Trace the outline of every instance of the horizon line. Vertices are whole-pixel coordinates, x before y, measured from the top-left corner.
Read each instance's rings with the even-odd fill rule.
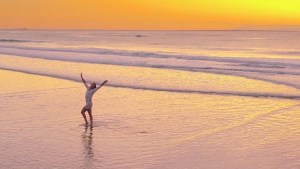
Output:
[[[12,30],[19,31],[300,31],[300,27],[296,27],[298,28],[290,28],[284,29],[284,28],[262,29],[238,29],[75,29],[67,29],[61,28],[57,29],[45,28],[5,28],[0,28],[1,31],[14,31]]]

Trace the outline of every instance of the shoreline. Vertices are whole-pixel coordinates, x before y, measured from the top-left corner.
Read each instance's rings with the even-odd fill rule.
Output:
[[[80,81],[78,74],[83,70],[89,73],[84,73],[90,79],[97,79],[95,82],[101,83],[99,79],[110,79],[109,87],[130,88],[140,90],[145,90],[177,93],[187,93],[221,95],[229,95],[247,97],[275,98],[282,99],[293,99],[297,100],[299,97],[300,91],[289,86],[241,77],[200,72],[187,72],[176,70],[170,70],[156,69],[137,67],[128,67],[112,65],[108,65],[81,63],[69,62],[36,58],[30,58],[17,56],[1,55],[3,62],[0,66],[2,70],[7,70],[27,73],[68,80],[76,82]],[[187,78],[193,80],[188,83],[183,83]],[[11,69],[12,65],[17,68]],[[51,68],[54,66],[58,68],[55,69]],[[116,70],[114,72],[110,71],[112,69]],[[138,84],[134,82],[138,80]],[[30,64],[30,69],[27,68]],[[39,73],[36,72],[40,69]]]
[[[109,168],[198,168],[195,166],[202,166],[208,169],[216,169],[221,167],[223,163],[215,166],[215,160],[220,160],[226,162],[226,168],[240,168],[251,169],[259,163],[266,168],[278,165],[276,159],[286,159],[280,152],[284,152],[294,157],[299,156],[291,149],[298,146],[297,134],[298,130],[297,112],[300,108],[297,101],[274,99],[179,93],[159,92],[108,87],[103,88],[94,97],[94,130],[85,130],[80,112],[83,105],[85,88],[82,84],[60,79],[9,71],[0,70],[0,76],[6,83],[0,83],[0,97],[1,101],[0,110],[5,114],[0,125],[0,135],[5,143],[0,148],[0,157],[2,165],[17,169],[22,163],[22,167],[31,168],[38,166],[44,166],[50,168],[82,168],[91,166]],[[267,159],[272,160],[272,165],[263,162]],[[261,147],[270,147],[264,151],[261,151]],[[288,138],[289,143],[283,143]],[[24,93],[15,93],[9,91],[22,92]],[[287,167],[281,164],[283,168]],[[71,158],[63,158],[67,156]]]
[[[270,95],[266,96],[265,94],[254,93],[251,95],[243,93],[229,93],[223,92],[225,93],[220,92],[206,91],[185,91],[175,90],[153,89],[141,88],[137,87],[133,87],[114,85],[109,85],[109,84],[105,86],[116,88],[119,88],[136,90],[160,92],[180,93],[193,94],[213,95],[226,96],[248,97],[252,98],[256,98],[275,99],[279,99],[296,100],[300,100],[300,96],[290,96],[274,95]],[[80,79],[77,81],[71,78],[70,79],[66,78],[60,78],[56,76],[53,76],[46,74],[31,73],[30,71],[18,71],[10,69],[6,69],[0,68],[0,70],[16,72],[27,74],[40,76],[53,78],[61,80],[72,81],[72,82],[81,83]]]

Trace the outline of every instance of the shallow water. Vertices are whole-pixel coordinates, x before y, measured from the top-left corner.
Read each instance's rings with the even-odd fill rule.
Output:
[[[4,54],[22,57],[33,58],[40,58],[48,60],[58,60],[66,62],[93,64],[104,64],[114,66],[113,68],[125,66],[130,67],[148,68],[149,71],[158,68],[166,71],[173,70],[181,70],[187,73],[192,72],[206,72],[210,73],[244,77],[278,84],[282,84],[299,89],[300,64],[300,49],[298,44],[300,43],[300,31],[0,31],[0,54]],[[33,69],[27,66],[29,64],[17,65],[1,64],[0,68],[5,69],[18,70],[20,67],[26,70],[37,74],[41,73],[41,69]],[[53,75],[61,74],[62,70],[57,66],[46,73]],[[120,86],[123,82],[128,77],[120,78],[115,82]],[[35,65],[35,60],[30,60],[30,63]],[[68,75],[64,75],[64,78],[73,78]],[[145,86],[139,85],[140,89]],[[6,60],[6,58],[1,58],[1,60]]]
[[[102,89],[95,96],[93,113],[95,117],[95,126],[93,130],[85,129],[80,112],[83,102],[85,89],[82,84],[51,78],[8,71],[0,71],[1,79],[14,77],[16,86],[1,83],[1,91],[0,98],[1,102],[0,109],[2,114],[0,126],[1,143],[0,150],[1,168],[200,168],[260,168],[296,168],[300,166],[299,136],[300,108],[299,101],[292,100],[233,96],[207,95],[187,93],[175,93],[106,87]],[[42,81],[44,89],[37,87]]]
[[[0,31],[0,154],[0,168],[143,168],[165,168],[242,169],[298,169],[300,165],[300,101],[300,74],[299,49],[300,35],[298,31]],[[108,78],[109,83],[95,95],[93,112],[95,120],[95,126],[92,130],[84,126],[80,111],[84,103],[85,87],[81,84],[79,75],[82,71],[88,82],[100,83]]]

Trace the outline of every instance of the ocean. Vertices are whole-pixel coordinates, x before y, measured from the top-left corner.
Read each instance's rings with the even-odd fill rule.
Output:
[[[0,30],[0,101],[1,121],[0,168],[210,168],[252,168],[275,169],[284,168],[291,169],[300,167],[300,115],[300,31],[294,31],[117,31],[67,31],[23,30]],[[94,82],[98,84],[107,79],[109,84],[95,96],[95,128],[91,130],[84,128],[80,111],[84,103],[84,87],[80,82],[81,72],[89,83]]]

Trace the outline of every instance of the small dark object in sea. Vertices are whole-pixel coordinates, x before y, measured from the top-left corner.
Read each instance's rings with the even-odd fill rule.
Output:
[[[140,37],[138,38],[142,37],[146,37],[142,35],[135,35],[135,37]]]
[[[10,39],[0,39],[0,42],[29,42],[25,40],[20,40]]]

